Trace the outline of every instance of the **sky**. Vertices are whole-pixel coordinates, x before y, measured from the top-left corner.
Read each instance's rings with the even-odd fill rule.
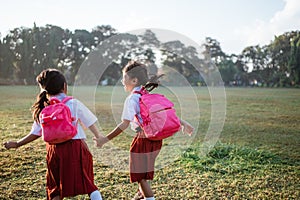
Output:
[[[48,24],[59,26],[64,29],[68,29],[74,31],[76,29],[85,29],[90,31],[95,27],[99,25],[110,25],[120,33],[130,32],[135,30],[146,29],[159,29],[171,31],[185,36],[197,44],[201,45],[206,37],[210,37],[218,41],[223,51],[227,54],[233,53],[238,54],[246,47],[252,45],[258,45],[262,46],[268,44],[273,41],[276,35],[295,30],[300,30],[300,0],[153,0],[149,1],[133,0],[58,0],[16,0],[12,1],[6,0],[1,0],[0,15],[0,32],[2,37],[9,33],[9,30],[19,27],[25,27],[32,28],[34,23],[38,26],[44,26]]]

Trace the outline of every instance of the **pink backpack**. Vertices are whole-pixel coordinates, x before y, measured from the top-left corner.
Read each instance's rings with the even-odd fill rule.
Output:
[[[139,100],[141,118],[142,118],[143,122],[142,124],[138,121],[145,134],[146,137],[151,140],[160,140],[164,139],[173,135],[180,130],[181,125],[180,120],[177,116],[174,108],[174,104],[164,96],[160,94],[151,94],[145,89],[143,88],[139,91],[135,91],[134,93],[142,94]]]
[[[60,100],[56,98],[51,98],[50,103],[51,104],[47,106],[41,111],[40,116],[40,123],[42,128],[42,132],[43,140],[46,142],[53,144],[61,143],[71,139],[77,134],[77,127],[71,123],[76,119],[71,116],[71,112],[68,106],[64,104],[71,99],[73,98],[68,96],[69,97],[64,98],[62,102],[60,102]]]

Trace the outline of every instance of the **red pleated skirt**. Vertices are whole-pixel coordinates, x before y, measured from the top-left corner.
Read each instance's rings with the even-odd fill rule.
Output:
[[[131,144],[130,153],[130,181],[133,182],[139,182],[144,179],[147,180],[153,180],[154,174],[154,172],[155,160],[161,149],[162,145],[162,140],[155,141],[145,138],[144,134],[145,133],[141,132],[136,135]]]
[[[47,181],[46,185],[47,195],[47,199],[51,199],[56,196],[60,196],[62,198],[66,197],[70,197],[82,194],[89,194],[94,191],[99,189],[94,185],[93,163],[92,156],[84,140],[70,140],[64,143],[53,145],[47,144],[46,149],[47,147]]]

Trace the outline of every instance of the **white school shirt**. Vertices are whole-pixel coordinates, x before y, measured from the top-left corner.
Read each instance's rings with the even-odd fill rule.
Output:
[[[65,103],[70,109],[72,116],[76,118],[76,120],[72,123],[75,125],[77,123],[77,128],[77,134],[71,139],[86,139],[86,135],[81,125],[80,125],[81,122],[85,127],[88,127],[94,124],[97,120],[97,118],[83,103],[76,99],[71,99]],[[34,120],[30,133],[31,134],[39,136],[43,136],[42,135],[41,125],[35,121]],[[61,102],[66,96],[66,94],[62,93],[61,93],[53,97],[58,98]],[[76,122],[78,121],[79,118],[80,122],[80,123]]]
[[[140,109],[139,102],[140,94],[134,93],[134,91],[138,91],[141,89],[140,85],[139,87],[135,87],[131,93],[126,99],[124,103],[123,111],[122,113],[121,120],[129,120],[131,125],[131,129],[134,130],[139,126],[139,125],[135,117],[137,115],[139,119],[139,120],[142,124],[142,119],[140,113]]]

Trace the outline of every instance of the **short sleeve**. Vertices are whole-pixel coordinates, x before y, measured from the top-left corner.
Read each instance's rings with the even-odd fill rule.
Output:
[[[74,100],[77,102],[74,102],[76,109],[76,118],[80,120],[82,124],[86,127],[90,127],[92,125],[97,121],[97,117],[81,102],[78,100]]]
[[[123,110],[121,120],[122,120],[126,119],[124,120],[134,121],[134,118],[137,113],[139,113],[139,110],[138,103],[134,98],[130,98],[133,96],[129,96],[125,101]]]
[[[42,132],[41,125],[35,121],[34,122],[32,125],[32,127],[30,133],[31,134],[38,136],[42,136]]]

